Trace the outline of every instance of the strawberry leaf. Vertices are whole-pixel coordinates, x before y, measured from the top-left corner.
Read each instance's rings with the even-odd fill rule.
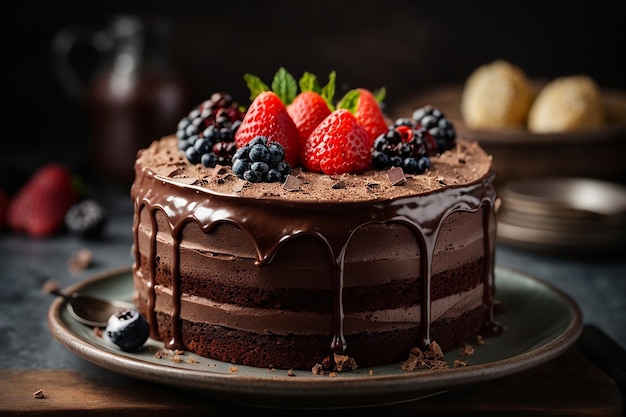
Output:
[[[384,99],[386,94],[386,90],[385,87],[382,87],[377,90],[373,92],[374,97],[377,103],[382,103]]]
[[[283,102],[286,105],[290,104],[294,99],[298,92],[298,86],[296,81],[294,77],[284,68],[280,67],[273,79],[272,84],[272,90]]]
[[[250,100],[253,101],[261,93],[269,90],[269,87],[260,80],[260,78],[254,75],[245,73],[244,75],[244,79],[251,93]]]
[[[356,112],[357,106],[360,93],[356,88],[347,92],[337,105],[337,109],[345,109],[349,111],[353,114],[357,113]]]
[[[300,90],[302,92],[312,91],[314,92],[321,93],[321,88],[319,84],[315,75],[309,72],[304,72],[299,82]]]
[[[329,75],[329,80],[327,84],[321,89],[321,95],[326,102],[330,110],[333,111],[334,107],[333,101],[335,93],[335,88],[336,72],[332,71]]]

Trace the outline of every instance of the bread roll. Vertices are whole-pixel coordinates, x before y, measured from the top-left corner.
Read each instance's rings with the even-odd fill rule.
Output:
[[[551,133],[601,127],[605,120],[605,112],[602,98],[598,86],[590,77],[583,75],[558,77],[546,85],[539,93],[529,112],[528,128],[531,132],[540,133]]]
[[[467,78],[463,91],[460,110],[465,124],[471,129],[490,129],[510,127],[525,127],[529,110],[535,97],[535,91],[533,85],[520,68],[504,60],[497,60],[479,67]]]

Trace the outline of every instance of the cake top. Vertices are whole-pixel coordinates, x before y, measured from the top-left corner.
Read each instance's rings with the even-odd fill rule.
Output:
[[[148,169],[161,179],[186,186],[202,188],[221,194],[251,198],[273,198],[289,200],[316,201],[369,201],[398,198],[427,193],[449,186],[461,186],[479,181],[490,173],[493,159],[475,142],[458,139],[454,148],[438,156],[431,157],[431,168],[423,174],[411,174],[399,173],[404,182],[394,179],[394,169],[382,170],[372,169],[360,174],[349,173],[330,175],[312,172],[296,167],[285,182],[264,182],[252,184],[236,176],[230,166],[205,167],[201,164],[191,164],[186,158],[183,152],[178,149],[176,136],[171,135],[155,142],[148,148],[140,151],[137,163],[138,169]]]
[[[441,111],[428,105],[418,109],[409,117],[398,118],[393,121],[383,114],[381,103],[386,93],[384,88],[373,91],[363,88],[348,90],[339,101],[334,102],[336,74],[332,71],[325,86],[320,85],[315,75],[305,72],[298,82],[286,69],[280,67],[271,83],[271,88],[254,75],[245,74],[244,78],[251,92],[251,104],[245,109],[227,93],[216,93],[193,109],[178,124],[176,134],[162,139],[139,153],[135,169],[148,171],[162,181],[207,192],[243,198],[322,202],[352,202],[386,200],[429,193],[443,188],[468,185],[478,181],[492,173],[491,157],[475,143],[457,139],[454,127]]]

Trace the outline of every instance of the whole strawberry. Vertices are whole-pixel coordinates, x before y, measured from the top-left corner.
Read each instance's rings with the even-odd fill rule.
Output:
[[[337,109],[324,119],[310,135],[306,143],[303,164],[309,170],[315,172],[321,172],[328,175],[348,173],[358,173],[367,170],[371,163],[371,151],[372,141],[368,133],[358,122],[355,116],[346,109]]]
[[[23,232],[32,237],[46,237],[59,231],[64,225],[64,217],[69,208],[78,200],[78,195],[73,182],[72,173],[61,165],[54,163],[49,163],[38,169],[31,178],[16,194],[9,202],[7,214],[7,226],[15,232]]]
[[[358,88],[348,92],[342,99],[336,108],[344,108],[352,111],[358,121],[368,133],[373,142],[381,134],[385,133],[388,129],[388,125],[379,103],[384,99],[385,89],[377,90],[376,95],[369,90],[364,88]]]
[[[247,111],[235,135],[235,142],[238,148],[242,147],[257,136],[263,136],[267,138],[269,143],[276,142],[282,146],[285,154],[285,160],[292,166],[298,165],[299,157],[299,134],[298,129],[289,115],[285,106],[277,94],[271,91],[263,91],[254,99]]]
[[[333,98],[335,90],[335,84],[336,74],[334,71],[329,74],[329,81],[327,85],[322,87],[318,84],[316,76],[310,72],[305,72],[299,81],[300,93],[287,106],[287,110],[299,131],[300,137],[300,142],[301,158],[304,158],[304,146],[310,134],[334,109]]]

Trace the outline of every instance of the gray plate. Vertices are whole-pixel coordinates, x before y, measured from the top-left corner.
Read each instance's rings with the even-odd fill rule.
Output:
[[[155,353],[164,350],[163,343],[150,339],[138,353],[126,353],[94,335],[92,329],[77,322],[70,314],[61,297],[54,300],[49,310],[48,319],[50,329],[56,339],[75,354],[99,366],[124,375],[161,384],[190,389],[208,397],[244,405],[283,408],[338,408],[383,405],[410,401],[433,395],[474,382],[493,379],[516,373],[544,363],[558,356],[575,342],[582,330],[582,316],[579,308],[569,296],[542,280],[515,271],[496,267],[497,299],[501,301],[505,311],[495,317],[506,329],[501,336],[486,339],[485,345],[475,345],[475,353],[467,358],[470,364],[466,367],[434,371],[428,370],[409,373],[402,370],[399,363],[390,365],[359,369],[334,376],[317,376],[307,371],[295,371],[291,377],[286,370],[271,370],[230,364],[201,357],[187,352],[182,356],[183,362],[177,364],[171,360],[173,353],[162,359],[156,358]],[[113,299],[132,300],[133,282],[131,270],[126,268],[106,272],[76,284],[67,290]],[[459,358],[459,351],[448,351],[444,359],[450,363]]]

